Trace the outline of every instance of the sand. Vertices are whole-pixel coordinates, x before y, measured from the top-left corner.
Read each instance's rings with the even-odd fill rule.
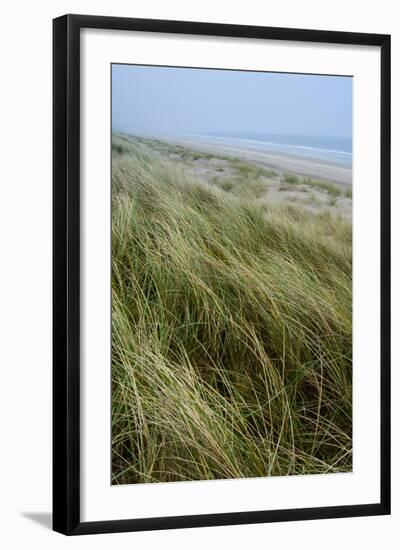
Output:
[[[260,151],[256,146],[252,149],[244,148],[223,144],[218,144],[207,142],[204,138],[163,138],[163,140],[176,144],[212,154],[230,156],[254,163],[268,169],[272,169],[284,172],[288,172],[303,176],[325,180],[348,186],[352,185],[352,170],[351,168],[328,162],[318,161],[304,157]]]
[[[166,160],[177,164],[190,177],[194,177],[196,181],[229,192],[235,193],[235,186],[239,183],[239,187],[236,191],[240,193],[240,181],[246,180],[246,165],[250,167],[256,165],[264,169],[265,173],[252,172],[248,184],[255,184],[253,199],[266,204],[291,205],[316,214],[327,212],[337,214],[351,222],[352,212],[351,169],[329,163],[314,162],[313,160],[285,155],[277,155],[257,150],[232,147],[227,145],[202,142],[196,139],[183,139],[160,137],[137,137],[133,138],[140,147]],[[287,173],[290,173],[290,177],[297,176],[295,180],[290,180]]]

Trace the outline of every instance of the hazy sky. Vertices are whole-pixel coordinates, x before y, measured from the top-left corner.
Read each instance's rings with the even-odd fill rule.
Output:
[[[168,134],[185,133],[260,133],[302,135],[337,136],[350,137],[352,125],[352,77],[344,77],[195,69],[159,67],[148,67],[129,65],[112,65],[112,122],[113,130],[131,133]]]

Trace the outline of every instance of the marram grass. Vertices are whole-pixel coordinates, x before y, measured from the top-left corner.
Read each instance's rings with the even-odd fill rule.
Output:
[[[251,194],[243,197],[192,180],[175,164],[166,162],[128,139],[117,138],[113,146],[112,251],[112,478],[114,484],[239,478],[299,474],[315,474],[351,471],[352,463],[352,250],[351,224],[330,214],[312,214],[290,207],[267,205],[255,201]]]

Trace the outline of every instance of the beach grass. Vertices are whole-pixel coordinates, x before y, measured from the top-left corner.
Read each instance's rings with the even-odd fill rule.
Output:
[[[285,182],[293,185],[301,183],[300,182],[300,180],[298,176],[293,174],[288,173],[284,173],[283,176]]]
[[[291,205],[272,205],[256,200],[256,194],[244,189],[260,179],[246,172],[242,189],[208,185],[189,176],[177,163],[168,162],[132,140],[113,137],[112,156],[112,484],[243,478],[299,474],[316,474],[352,471],[352,232],[350,223],[328,212],[313,215]]]
[[[242,174],[242,175],[225,179],[221,179],[217,177],[212,180],[213,184],[217,187],[238,197],[257,198],[264,197],[268,189],[268,183],[264,180],[259,178],[259,176],[252,176],[249,174]]]
[[[296,175],[288,173],[284,173],[283,176],[284,183],[294,186],[302,185],[324,191],[331,196],[331,203],[333,203],[332,198],[336,198],[340,196],[351,199],[352,197],[352,189],[350,188],[343,189],[343,188],[330,181],[319,180],[308,177],[302,178]],[[286,190],[290,188],[286,185],[281,185],[280,188],[282,190]]]
[[[338,186],[333,183],[324,181],[317,180],[309,178],[306,178],[302,181],[307,185],[320,189],[326,192],[333,197],[338,197],[342,195],[348,197],[348,190],[344,191]]]
[[[239,175],[250,176],[254,178],[258,178],[262,176],[268,178],[275,178],[277,175],[276,171],[272,170],[268,170],[255,164],[252,164],[238,159],[234,159],[230,161],[233,162],[234,168],[238,171]]]

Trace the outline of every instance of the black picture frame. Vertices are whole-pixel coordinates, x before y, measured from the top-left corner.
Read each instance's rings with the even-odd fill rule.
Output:
[[[75,15],[66,15],[53,20],[53,278],[53,530],[70,535],[209,526],[382,515],[390,514],[390,35],[385,35],[208,23]],[[381,267],[381,337],[380,392],[381,410],[380,473],[381,493],[379,502],[357,505],[228,513],[89,522],[81,522],[80,517],[80,86],[80,30],[85,28],[108,29],[243,38],[251,38],[369,46],[379,46],[381,51],[381,170],[380,174],[381,212]]]

